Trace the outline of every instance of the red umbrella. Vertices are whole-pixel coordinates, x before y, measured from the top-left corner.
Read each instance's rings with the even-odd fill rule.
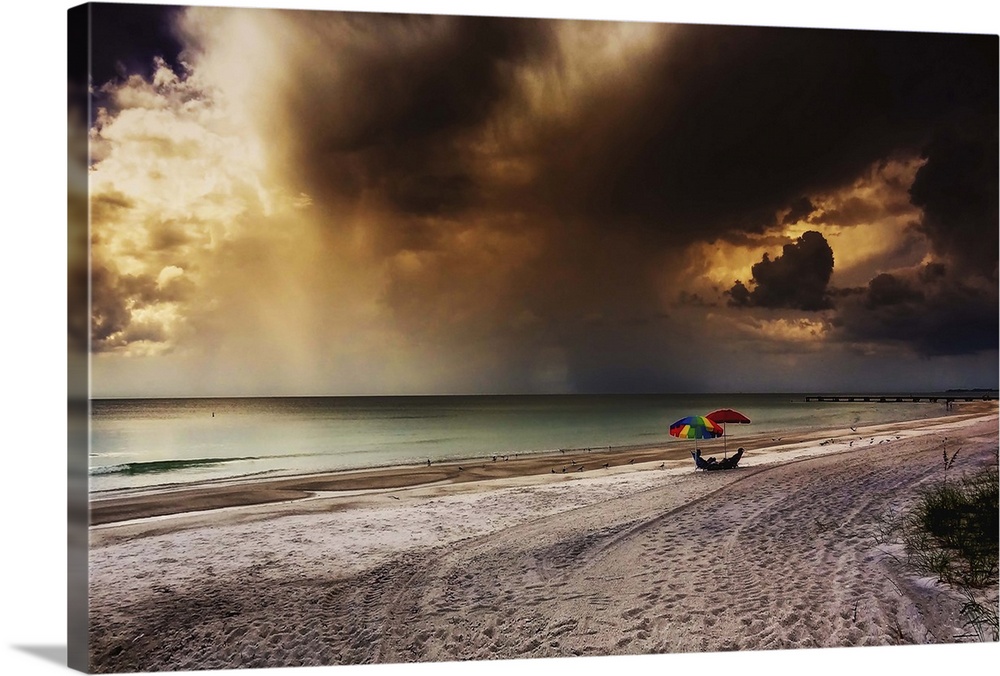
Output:
[[[732,409],[718,409],[707,414],[705,417],[712,421],[723,425],[723,429],[725,429],[725,423],[748,424],[752,421],[748,417],[741,413]],[[724,444],[724,455],[726,451],[726,441],[725,434],[723,434]]]

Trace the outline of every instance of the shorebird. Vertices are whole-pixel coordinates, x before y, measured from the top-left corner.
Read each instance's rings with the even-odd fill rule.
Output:
[[[855,432],[857,431],[857,427],[856,426],[852,426],[850,427],[851,431]]]
[[[634,458],[629,460],[629,464],[634,464],[635,460]]]
[[[606,463],[602,466],[605,468],[609,468],[609,463]]]

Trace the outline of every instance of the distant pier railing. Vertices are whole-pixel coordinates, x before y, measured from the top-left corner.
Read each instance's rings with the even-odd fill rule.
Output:
[[[949,403],[957,402],[989,401],[993,398],[989,394],[963,395],[947,394],[949,395],[809,395],[805,397],[805,402],[843,402],[848,403],[852,402],[865,403],[907,403],[928,402],[932,403],[941,402]]]

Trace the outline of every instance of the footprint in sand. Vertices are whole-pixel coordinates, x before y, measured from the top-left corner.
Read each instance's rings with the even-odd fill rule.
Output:
[[[783,627],[788,627],[793,625],[799,622],[800,618],[799,614],[794,612],[789,615],[781,619],[779,622]]]

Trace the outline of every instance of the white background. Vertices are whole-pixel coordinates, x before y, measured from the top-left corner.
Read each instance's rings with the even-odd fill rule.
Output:
[[[44,674],[65,672],[66,620],[66,375],[66,191],[66,10],[75,3],[50,0],[24,1],[5,5],[0,84],[3,124],[0,128],[3,212],[0,218],[0,268],[2,353],[2,442],[11,459],[4,467],[2,561],[0,674]],[[438,0],[374,0],[367,2],[331,0],[215,1],[196,0],[195,4],[607,19],[712,23],[998,33],[998,3],[965,0],[930,3],[843,0],[831,3],[693,1],[649,4],[635,0],[556,2],[552,0],[481,0],[475,3]],[[413,676],[436,674],[590,674],[612,670],[661,675],[718,672],[851,674],[877,671],[923,673],[972,672],[1000,661],[1000,644],[981,645],[792,651],[705,655],[681,655],[386,666],[254,670],[253,674],[319,674]]]

